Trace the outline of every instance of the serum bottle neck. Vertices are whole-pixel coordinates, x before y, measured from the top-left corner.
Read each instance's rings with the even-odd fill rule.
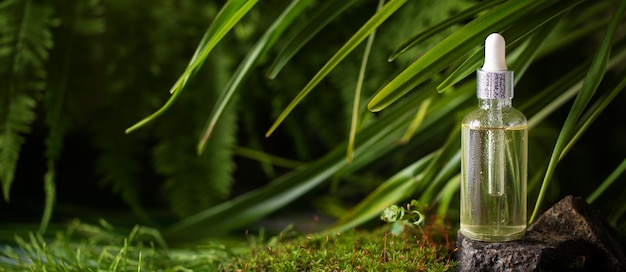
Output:
[[[501,110],[507,108],[511,108],[512,106],[512,99],[478,99],[478,101],[479,107],[485,110]]]

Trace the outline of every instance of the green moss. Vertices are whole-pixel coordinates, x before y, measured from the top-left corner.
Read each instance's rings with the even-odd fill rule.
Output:
[[[230,264],[225,267],[226,271],[417,271],[452,271],[457,264],[449,257],[454,247],[448,238],[447,231],[443,226],[427,226],[422,229],[416,228],[407,228],[399,235],[394,235],[389,231],[389,227],[385,226],[373,232],[361,231],[351,231],[342,233],[301,235],[286,239],[282,233],[277,239],[273,239],[266,243],[253,245],[248,253],[241,255],[235,263]]]

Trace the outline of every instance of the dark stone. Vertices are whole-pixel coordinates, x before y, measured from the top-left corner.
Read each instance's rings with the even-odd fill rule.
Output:
[[[620,245],[614,238],[614,233],[597,212],[590,207],[583,199],[567,196],[539,217],[537,221],[530,227],[523,238],[516,241],[497,243],[484,242],[467,239],[459,232],[455,257],[459,262],[456,271],[626,271],[626,259]]]

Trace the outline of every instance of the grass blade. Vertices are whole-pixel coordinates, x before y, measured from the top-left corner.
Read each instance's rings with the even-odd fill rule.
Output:
[[[318,72],[307,84],[281,114],[267,132],[265,137],[269,137],[273,132],[289,114],[323,78],[324,78],[351,52],[382,23],[408,0],[393,0],[388,2],[385,6],[367,21],[339,50]]]

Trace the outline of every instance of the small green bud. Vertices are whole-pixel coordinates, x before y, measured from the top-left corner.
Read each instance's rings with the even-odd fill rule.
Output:
[[[391,205],[383,211],[380,217],[380,219],[386,222],[395,222],[402,219],[405,213],[405,209],[396,205]]]

